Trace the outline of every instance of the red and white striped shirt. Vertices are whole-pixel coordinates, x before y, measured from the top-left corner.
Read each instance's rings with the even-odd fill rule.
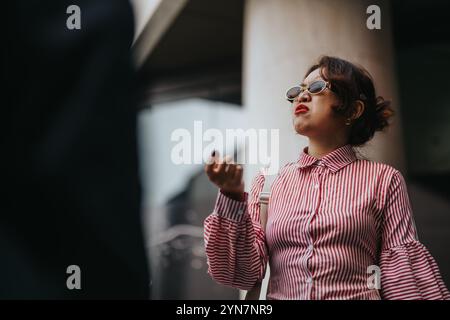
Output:
[[[208,263],[208,273],[219,283],[248,291],[262,279],[268,262],[270,266],[270,277],[266,299],[450,299],[450,294],[443,281],[436,263],[428,251],[418,240],[405,182],[400,172],[387,165],[357,158],[352,147],[347,144],[320,159],[309,156],[305,147],[297,162],[288,163],[281,169],[271,188],[267,226],[264,232],[259,222],[259,208],[258,197],[263,188],[264,176],[260,173],[253,181],[249,196],[246,192],[244,201],[233,200],[219,192],[214,211],[205,220],[205,244]],[[373,273],[378,268],[381,274],[381,289],[369,285],[377,275]]]

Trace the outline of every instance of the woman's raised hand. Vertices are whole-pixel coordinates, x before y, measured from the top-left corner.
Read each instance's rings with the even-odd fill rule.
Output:
[[[218,187],[223,194],[235,200],[242,201],[244,198],[244,192],[243,169],[241,165],[235,164],[229,156],[228,156],[221,160],[217,151],[213,151],[212,155],[205,166],[205,171],[210,181]]]

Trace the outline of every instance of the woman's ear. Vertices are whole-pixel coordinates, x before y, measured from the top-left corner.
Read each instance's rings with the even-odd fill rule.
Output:
[[[363,101],[361,100],[356,100],[355,103],[355,108],[353,113],[351,117],[352,120],[356,120],[357,119],[363,114],[365,107],[365,105]]]

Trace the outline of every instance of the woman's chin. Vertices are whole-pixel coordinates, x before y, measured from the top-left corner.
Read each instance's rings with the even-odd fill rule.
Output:
[[[302,124],[294,124],[294,128],[297,133],[301,135],[306,135],[307,131],[304,125]]]
[[[295,131],[299,134],[304,135],[306,130],[307,125],[304,120],[305,119],[295,118],[293,120],[293,124]]]

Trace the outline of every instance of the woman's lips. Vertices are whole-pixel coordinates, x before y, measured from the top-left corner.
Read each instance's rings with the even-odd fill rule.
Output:
[[[300,104],[295,108],[295,112],[294,112],[296,115],[301,113],[305,113],[309,111],[309,109],[306,105],[302,104]]]

